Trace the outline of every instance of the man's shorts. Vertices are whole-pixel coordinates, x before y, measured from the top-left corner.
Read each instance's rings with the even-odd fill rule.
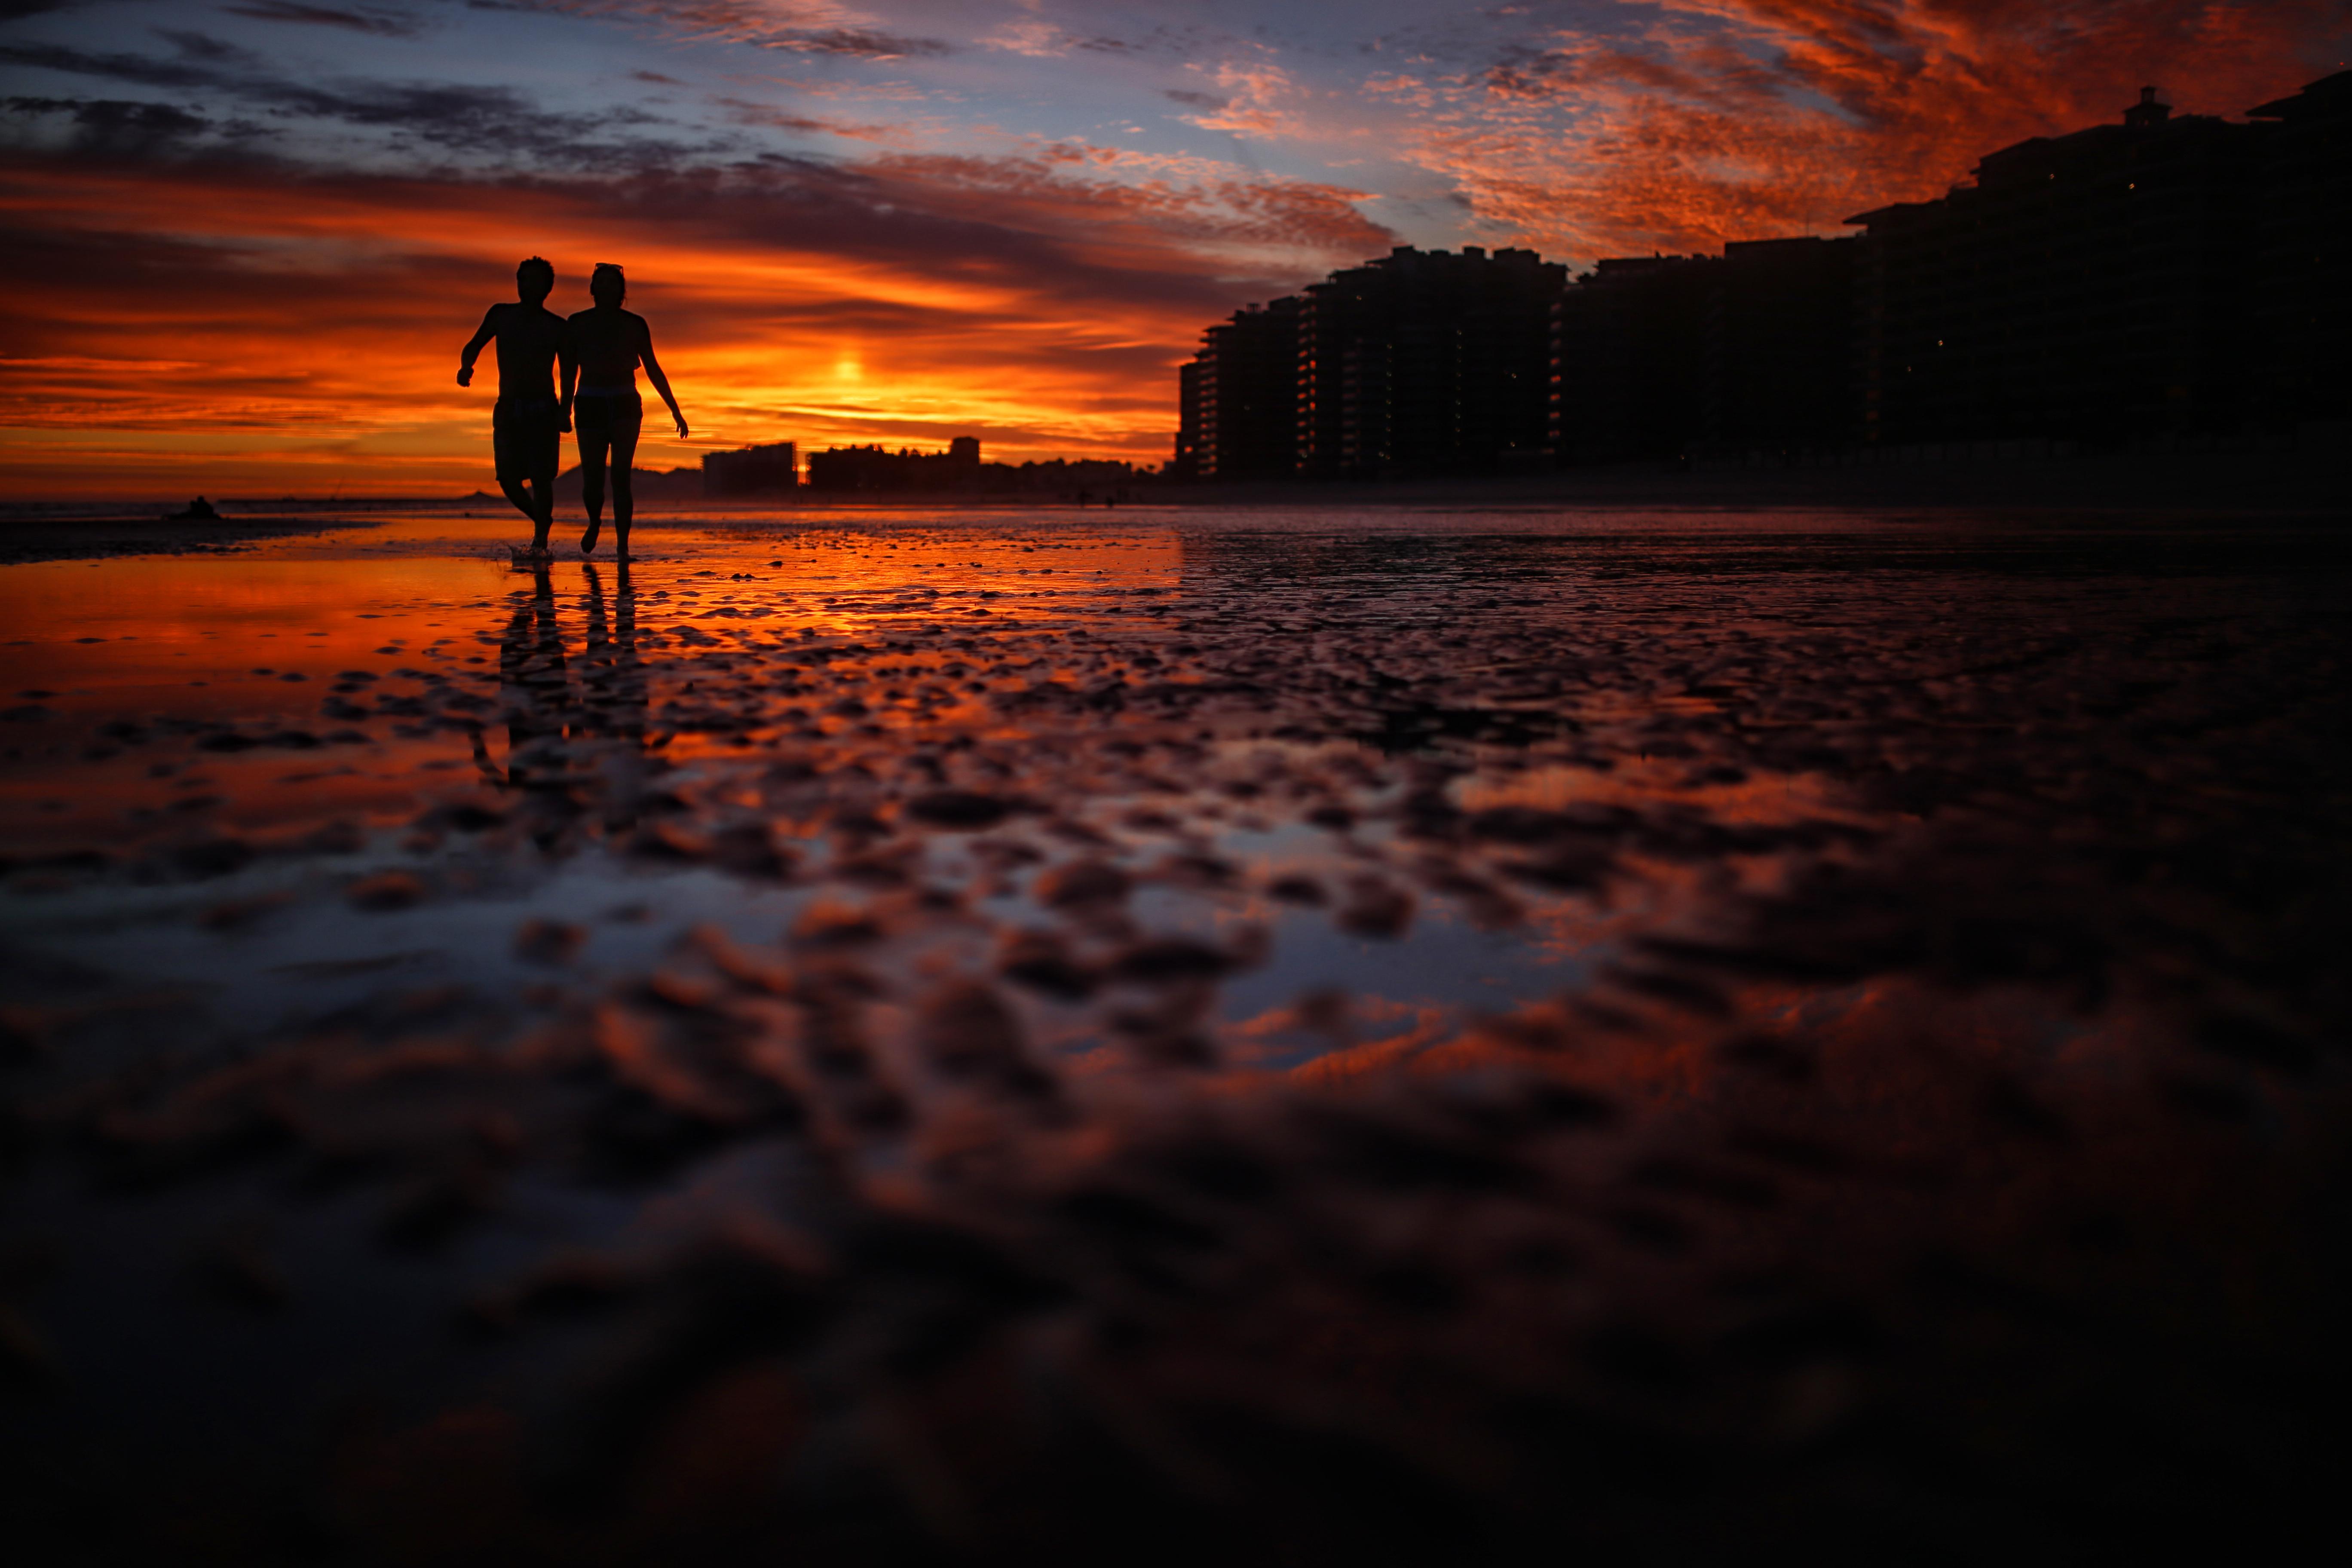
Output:
[[[524,400],[499,399],[493,408],[494,450],[497,477],[502,481],[517,481],[556,475],[561,459],[560,406],[552,398]]]
[[[642,399],[636,393],[583,392],[574,395],[573,417],[578,438],[583,443],[601,441],[609,442],[624,437],[634,439],[642,422]]]

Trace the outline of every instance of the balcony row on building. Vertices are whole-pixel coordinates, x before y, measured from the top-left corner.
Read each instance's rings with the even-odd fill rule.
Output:
[[[1580,277],[1526,250],[1424,252],[1407,247],[1211,327],[1180,377],[1180,426],[1171,475],[1203,480],[1403,477],[1715,454],[1787,454],[1927,443],[2056,440],[2095,444],[2294,426],[2352,415],[2352,71],[2250,110],[2244,121],[2173,113],[2150,90],[2115,124],[2020,143],[1982,158],[1972,179],[1936,200],[1887,206],[1848,220],[1858,234],[1731,243],[1721,255],[1603,259]]]

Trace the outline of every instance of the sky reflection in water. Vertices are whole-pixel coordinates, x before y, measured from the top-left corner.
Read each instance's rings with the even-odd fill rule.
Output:
[[[236,991],[235,1007],[338,1005],[397,963],[403,983],[462,981],[496,996],[547,983],[549,966],[512,955],[498,922],[579,923],[567,983],[592,985],[631,973],[697,921],[766,945],[797,922],[871,923],[870,950],[892,969],[987,971],[992,950],[1068,925],[1073,973],[1031,991],[1029,1026],[1061,1049],[1089,1054],[1110,1041],[1091,976],[1144,935],[1199,939],[1189,980],[1234,976],[1187,1055],[1254,1070],[1392,1060],[1455,1037],[1472,1018],[1587,982],[1629,931],[1688,919],[1702,891],[1667,865],[1499,872],[1419,852],[1393,820],[1421,756],[1445,754],[1450,805],[1471,815],[1664,812],[1760,829],[1858,826],[1863,813],[1818,773],[1729,779],[1569,742],[1539,690],[1427,708],[1286,692],[1280,669],[1236,680],[1185,666],[1215,626],[1187,626],[1300,552],[1188,542],[1168,526],[811,531],[783,539],[698,538],[633,565],[562,561],[536,574],[490,555],[384,554],[436,520],[350,536],[370,557],[305,541],[234,561],[148,558],[20,569],[10,608],[18,693],[5,779],[5,840],[46,928],[70,920],[79,957]],[[1387,632],[1429,635],[1444,611],[1414,603],[1440,582],[1375,583],[1349,606],[1370,658]],[[730,877],[719,837],[767,827],[752,877]],[[1771,847],[1710,868],[1716,879],[1770,879]],[[1302,632],[1328,608],[1307,595],[1280,608]],[[43,889],[100,857],[115,865],[85,885]],[[970,821],[911,804],[963,792]],[[1524,618],[1558,636],[1573,597]],[[1662,696],[1666,709],[1704,716],[1712,698]]]

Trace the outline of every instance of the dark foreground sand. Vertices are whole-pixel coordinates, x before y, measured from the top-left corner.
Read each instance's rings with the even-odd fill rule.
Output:
[[[2292,1531],[2330,1522],[2352,1387],[2352,1096],[2343,550],[2326,533],[1866,531],[1711,538],[1202,535],[1149,574],[1031,530],[991,577],[963,528],[732,542],[620,572],[462,567],[417,605],[358,602],[373,647],[303,671],[283,616],[198,688],[133,671],[100,703],[86,673],[24,684],[0,743],[33,827],[0,868],[0,1546],[17,1563],[1428,1565],[1733,1562],[1803,1552],[1814,1564],[2288,1561]],[[1410,1007],[1454,994],[1477,1006],[1414,1041]]]

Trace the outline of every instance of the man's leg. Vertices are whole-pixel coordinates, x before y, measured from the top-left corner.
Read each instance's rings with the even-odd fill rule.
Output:
[[[552,524],[554,473],[549,471],[534,476],[533,482],[536,504],[532,513],[534,531],[532,549],[535,553],[545,553],[549,548],[549,538]]]
[[[560,466],[562,440],[552,412],[547,414],[534,429],[531,466],[536,506],[532,513],[534,525],[533,553],[544,553],[548,551],[554,502],[553,484]]]
[[[494,459],[498,483],[501,491],[510,502],[538,527],[539,508],[526,485],[532,465],[525,460],[519,431],[494,415]]]
[[[531,474],[531,555],[545,555],[548,551],[548,530],[555,526],[555,469],[564,458],[564,437],[555,432],[555,409],[538,409],[530,416],[530,453]]]

